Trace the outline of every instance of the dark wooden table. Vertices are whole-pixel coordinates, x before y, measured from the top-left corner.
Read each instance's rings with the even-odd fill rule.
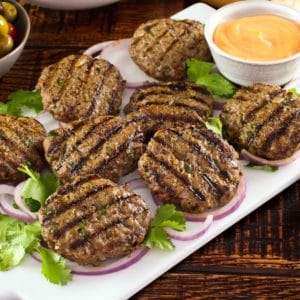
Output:
[[[175,267],[137,294],[134,299],[232,299],[236,298],[255,299],[300,299],[300,185],[299,181],[273,199]],[[11,71],[0,80],[0,99],[5,99],[8,93],[18,88],[33,89],[42,67],[55,62],[70,53],[79,53],[93,44],[103,41],[130,37],[138,24],[155,17],[167,17],[197,1],[172,0],[168,1],[156,0],[141,0],[139,1],[122,1],[113,5],[93,10],[73,12],[53,11],[28,5],[25,6],[30,15],[32,26],[31,34],[27,45],[20,59]]]

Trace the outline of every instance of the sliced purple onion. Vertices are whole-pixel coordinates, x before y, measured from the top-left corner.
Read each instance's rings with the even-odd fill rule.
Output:
[[[189,241],[197,239],[204,235],[209,228],[213,222],[214,218],[213,215],[208,215],[205,220],[202,224],[196,224],[198,225],[194,231],[192,232],[189,230],[183,232],[179,232],[168,228],[166,230],[170,238],[181,241]]]
[[[4,212],[6,214],[18,220],[25,222],[32,222],[36,220],[21,210],[13,207],[14,198],[12,194],[0,194],[0,207]]]
[[[296,151],[293,155],[287,158],[279,160],[268,160],[257,156],[244,149],[241,152],[241,156],[246,160],[247,160],[256,164],[262,165],[266,165],[275,167],[279,167],[287,165],[300,158],[300,149]]]
[[[47,111],[41,111],[36,117],[35,115],[35,119],[41,123],[43,125],[47,132],[48,132],[59,127],[59,122],[53,118],[53,116]]]
[[[240,182],[235,195],[229,203],[222,207],[217,209],[210,210],[200,214],[184,213],[185,216],[188,221],[197,222],[204,222],[206,219],[208,215],[213,215],[213,219],[215,220],[219,220],[231,214],[232,213],[240,206],[244,199],[246,195],[246,184],[244,176],[240,177]]]
[[[138,189],[142,189],[147,188],[147,184],[145,182],[142,178],[135,178],[127,182],[128,186],[133,190]]]
[[[21,196],[22,192],[23,189],[26,183],[26,181],[22,181],[24,182],[19,183],[16,187],[14,191],[14,199],[19,208],[24,212],[34,219],[37,220],[37,213],[32,213],[28,208],[24,202]]]
[[[0,184],[0,194],[4,194],[13,195],[15,190],[15,187],[11,185],[4,184]]]
[[[213,104],[213,109],[216,110],[222,110],[224,106],[226,103],[226,101],[222,102],[224,101],[214,101]]]
[[[81,266],[76,263],[68,261],[67,266],[71,269],[73,274],[79,275],[92,276],[96,276],[109,274],[117,272],[125,269],[131,266],[139,261],[143,257],[148,253],[149,249],[144,247],[140,247],[128,256],[118,259],[108,260],[102,263],[102,265],[97,267],[89,266]],[[37,261],[41,262],[40,256],[36,251],[30,254]]]
[[[85,55],[89,55],[95,57],[99,57],[99,56],[104,49],[110,45],[113,41],[108,41],[100,43],[99,43],[87,49],[84,53]]]

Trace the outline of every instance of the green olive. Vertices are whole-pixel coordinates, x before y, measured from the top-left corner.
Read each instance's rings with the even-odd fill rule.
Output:
[[[17,11],[16,7],[12,4],[8,2],[2,2],[4,16],[8,22],[12,22],[16,19],[17,15]]]
[[[13,48],[14,44],[12,37],[7,34],[8,35],[4,35],[0,34],[0,57],[4,56],[5,55],[10,52]]]
[[[9,26],[7,21],[1,14],[0,16],[0,34],[5,35],[7,35],[9,32]]]

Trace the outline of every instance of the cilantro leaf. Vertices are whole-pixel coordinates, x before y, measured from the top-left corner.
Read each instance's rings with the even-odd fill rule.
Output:
[[[228,98],[232,97],[234,94],[236,89],[234,85],[229,81],[219,74],[208,74],[206,75],[201,77],[195,82],[206,87],[213,95],[221,97]]]
[[[206,128],[211,130],[222,137],[223,137],[222,129],[223,125],[220,119],[219,118],[211,117],[204,123],[206,127]]]
[[[25,255],[25,251],[23,246],[22,248],[22,245],[10,245],[7,243],[5,243],[0,245],[0,271],[6,271],[17,265],[21,262]]]
[[[269,172],[276,172],[278,169],[278,167],[271,166],[267,165],[257,165],[253,163],[248,163],[245,167],[254,169],[259,170],[261,170]]]
[[[24,186],[22,191],[21,196],[24,200],[25,203],[32,212],[38,211],[42,205],[44,205],[45,201],[48,197],[50,195],[55,192],[59,185],[59,180],[54,177],[54,175],[49,173],[41,176],[36,171],[32,170],[27,166],[22,167],[17,169],[26,174],[30,177],[26,182]]]
[[[46,279],[52,283],[56,284],[65,285],[70,281],[72,280],[72,275],[70,270],[66,267],[64,258],[52,251],[41,247],[37,249],[40,255],[42,263],[41,273],[43,274]]]
[[[288,91],[292,93],[294,96],[299,97],[300,97],[300,94],[294,86],[292,89],[291,87]]]
[[[23,112],[24,109],[30,109],[35,111],[35,113],[38,113],[43,110],[42,99],[42,98],[39,91],[29,91],[21,89],[10,94],[6,103],[0,103],[0,114],[7,114],[17,116],[21,116]]]
[[[182,213],[182,212],[176,210],[175,206],[172,204],[165,204],[167,205],[162,205],[158,208],[156,212],[156,216],[150,221],[149,229],[147,233],[146,237],[143,244],[149,248],[155,247],[164,250],[171,250],[175,248],[171,240],[165,230],[165,228],[171,228],[178,231],[183,231],[186,229],[185,225],[186,221]]]
[[[39,223],[37,222],[30,224],[26,224],[10,217],[1,215],[0,216],[0,271],[5,271],[19,264],[22,260],[25,257],[26,253],[30,253],[34,248],[38,246],[41,238],[40,227]]]
[[[147,235],[147,236],[144,242],[144,245],[149,248],[157,248],[165,250],[172,250],[175,248],[174,245],[164,229],[161,227],[152,227]]]
[[[196,82],[200,76],[201,77],[204,76],[208,74],[213,70],[214,66],[214,64],[207,62],[194,59],[190,59],[186,62],[188,69],[187,73],[189,79]]]
[[[228,80],[220,74],[210,73],[214,66],[213,64],[199,60],[193,59],[187,60],[187,75],[189,79],[197,83],[197,84],[205,86],[209,92],[216,96],[227,98],[229,98],[233,96],[237,88]]]

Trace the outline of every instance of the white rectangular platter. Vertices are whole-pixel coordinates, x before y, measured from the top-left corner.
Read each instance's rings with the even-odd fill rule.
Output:
[[[174,251],[169,251],[151,250],[139,261],[127,269],[107,275],[99,276],[75,276],[72,282],[63,287],[54,285],[47,282],[40,274],[40,264],[29,257],[19,266],[8,272],[0,273],[0,300],[10,300],[14,299],[31,300],[45,300],[52,299],[61,300],[70,299],[74,300],[91,299],[126,299],[133,295],[182,260],[217,236],[231,226],[269,200],[290,185],[300,179],[300,158],[288,166],[280,168],[277,172],[271,173],[243,168],[247,184],[246,198],[235,212],[220,220],[214,221],[205,234],[196,240],[186,242],[174,241],[176,248]],[[194,19],[205,23],[206,19],[215,11],[208,6],[203,4],[196,4],[172,16],[177,19]],[[149,192],[142,190],[141,194],[149,198]]]

